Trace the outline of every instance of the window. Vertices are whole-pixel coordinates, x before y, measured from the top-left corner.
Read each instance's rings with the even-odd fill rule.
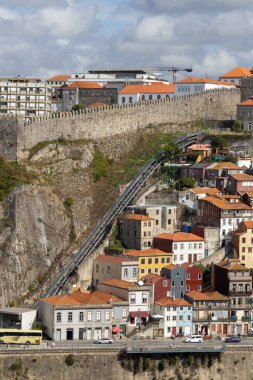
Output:
[[[152,100],[152,95],[149,95],[149,100]]]
[[[110,321],[110,313],[108,310],[105,314],[105,319],[106,321]]]
[[[174,261],[177,261],[177,255],[174,255]]]
[[[124,277],[128,277],[128,269],[126,268],[124,268]]]
[[[159,271],[158,268],[155,268],[155,274],[158,274]]]
[[[101,312],[96,312],[96,321],[101,321]]]
[[[133,277],[136,277],[137,275],[137,268],[133,268]]]
[[[72,312],[69,312],[68,315],[68,322],[72,322],[73,315]]]
[[[150,267],[148,270],[149,275],[151,272],[152,274],[152,269]]]
[[[61,313],[59,312],[57,312],[57,320],[56,318],[57,322],[61,322]]]
[[[248,249],[248,253],[252,253],[252,247],[249,247]]]
[[[170,316],[167,316],[167,321],[170,321]]]
[[[200,285],[198,285],[198,291],[201,291],[202,290],[202,286]]]
[[[107,268],[107,274],[111,274],[111,267],[109,265]]]
[[[183,255],[180,255],[180,261],[181,261],[185,260],[183,259]]]
[[[87,320],[88,322],[92,321],[92,313],[89,311],[87,314]]]
[[[130,304],[135,304],[136,302],[136,297],[135,293],[130,293]]]
[[[172,319],[174,321],[176,321],[177,317],[175,316],[173,316]]]
[[[190,280],[190,274],[187,274],[187,280]]]
[[[190,322],[191,319],[191,316],[189,314],[187,318]]]
[[[158,264],[158,258],[155,258],[155,264]]]
[[[242,238],[242,243],[246,243],[246,238]]]
[[[179,316],[179,320],[182,321],[183,321],[183,316]]]
[[[178,249],[177,248],[177,244],[174,244],[174,250]]]
[[[166,259],[166,263],[170,263],[170,258],[168,256]]]
[[[180,249],[184,249],[184,244],[180,244]]]
[[[148,264],[152,264],[152,258],[148,258]]]
[[[85,313],[81,312],[79,314],[79,321],[82,322],[83,322],[84,318],[84,314]]]
[[[198,274],[198,280],[201,280],[202,278],[202,274]]]
[[[141,264],[145,264],[145,259],[141,259]]]
[[[99,273],[99,264],[96,264],[96,273]]]
[[[161,261],[162,264],[166,263],[165,262],[165,258],[162,258]]]
[[[171,225],[171,219],[168,219],[168,224]]]
[[[194,243],[194,249],[197,249],[197,243]]]
[[[141,274],[145,274],[145,269],[141,269]]]
[[[246,249],[245,247],[242,247],[242,252],[245,253]]]
[[[146,304],[147,302],[147,293],[142,293],[142,304]]]
[[[156,225],[159,225],[159,220],[156,220]]]
[[[122,310],[122,318],[126,318],[127,316],[127,310],[128,309],[124,308]]]
[[[132,104],[132,99],[133,101],[132,97],[129,97],[129,103]]]
[[[173,281],[172,280],[171,286],[174,287],[175,286],[175,282]]]
[[[169,281],[165,280],[163,282],[163,287],[167,287],[168,286],[168,282]]]
[[[188,284],[186,287],[186,291],[190,291],[190,286]]]
[[[181,287],[184,286],[184,281],[181,281]]]
[[[156,209],[156,215],[159,215],[159,209]]]
[[[199,243],[199,249],[202,249],[202,243]]]

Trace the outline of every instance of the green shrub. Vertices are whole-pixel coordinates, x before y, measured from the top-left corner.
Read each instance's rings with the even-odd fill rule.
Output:
[[[150,370],[151,366],[151,359],[147,357],[144,357],[143,362],[143,371],[147,371]]]
[[[65,206],[69,207],[73,206],[73,198],[69,197],[67,197],[64,202]]]
[[[71,354],[69,354],[65,359],[65,364],[66,362],[67,366],[73,366],[75,362],[75,359],[73,355]]]
[[[106,178],[108,176],[109,172],[109,164],[107,159],[103,153],[96,149],[94,152],[92,164],[92,174],[95,182],[99,181],[102,177]]]
[[[17,374],[20,374],[22,370],[22,364],[21,359],[18,359],[17,361],[10,365],[9,370],[17,372]]]

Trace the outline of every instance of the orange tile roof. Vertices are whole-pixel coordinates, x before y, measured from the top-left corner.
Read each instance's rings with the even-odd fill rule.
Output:
[[[106,104],[101,102],[96,102],[91,104],[87,106],[85,107],[87,108],[94,108],[99,107],[106,106]]]
[[[162,94],[162,93],[166,94],[170,94],[174,93],[174,86],[173,84],[155,83],[154,84],[140,85],[129,85],[125,87],[119,91],[119,94]]]
[[[191,189],[192,192],[196,194],[201,194],[216,195],[221,193],[221,191],[220,190],[216,188],[204,187],[197,187],[199,188],[195,188]]]
[[[199,200],[201,201],[208,202],[215,206],[216,207],[223,210],[251,210],[251,207],[242,202],[232,203],[228,202],[227,200],[217,196],[208,196]]]
[[[246,221],[246,220],[242,222],[246,227],[248,229],[253,229],[253,221]]]
[[[176,265],[171,263],[171,264],[166,265],[164,268],[171,269],[172,270],[178,267]]]
[[[81,81],[77,81],[72,83],[66,88],[71,88],[69,89],[76,88],[88,89],[90,88],[97,89],[101,89],[104,87],[94,82],[87,82]]]
[[[253,97],[250,97],[250,98],[238,104],[240,106],[253,106]]]
[[[149,248],[151,249],[141,250],[130,250],[124,253],[125,255],[132,256],[142,257],[145,256],[165,256],[172,255],[172,253],[168,253],[155,248]]]
[[[131,282],[118,279],[109,279],[111,280],[106,280],[101,282],[101,284],[124,289],[129,289],[132,285],[132,283]],[[137,285],[137,283],[134,283],[134,285]]]
[[[197,290],[193,290],[191,291],[186,293],[186,295],[193,299],[193,300],[206,301],[210,300],[210,297],[204,293],[196,291]]]
[[[214,84],[218,85],[235,86],[236,88],[236,84],[231,82],[219,81],[214,79],[208,78],[201,78],[187,77],[181,80],[176,82],[175,84],[193,83],[197,83]]]
[[[215,264],[226,269],[230,271],[249,271],[249,268],[248,268],[243,265],[241,265],[239,260],[237,259],[229,259],[222,261],[217,264]]]
[[[155,236],[155,238],[160,238],[175,241],[173,242],[188,241],[204,241],[204,238],[201,237],[192,233],[180,232],[177,232],[173,233],[162,233],[158,235]]]
[[[242,170],[242,168],[234,163],[230,162],[222,162],[218,163],[215,165],[213,165],[210,167],[206,169],[212,169],[217,170],[221,169],[238,170]]]
[[[47,82],[51,81],[51,82],[55,81],[53,82],[67,82],[71,77],[71,75],[57,75],[55,76],[48,79],[47,78]]]
[[[211,149],[211,145],[209,144],[194,144],[188,147],[187,148],[187,149],[201,151],[209,150]]]
[[[155,274],[150,273],[146,275],[142,277],[141,276],[141,280],[145,281],[144,282],[144,284],[152,284],[157,282],[161,280],[161,279],[165,280],[169,280],[167,279],[166,279],[162,276]]]
[[[180,306],[191,307],[192,305],[191,303],[181,298],[175,298],[175,299],[167,297],[164,297],[155,302],[155,304],[157,304],[161,306],[166,307],[173,306],[171,307]]]
[[[186,272],[188,268],[195,267],[200,271],[203,272],[203,270],[196,265],[192,263],[188,263],[187,262],[180,264],[180,268],[181,266]]]
[[[240,78],[246,76],[253,76],[252,69],[240,67],[237,67],[232,70],[220,76],[220,78]]]
[[[235,178],[238,181],[249,181],[249,180],[253,181],[253,176],[251,175],[250,175],[243,173],[239,173],[235,174],[231,174],[231,177]]]
[[[108,303],[112,302],[123,301],[118,297],[117,297],[111,294],[98,291],[94,291],[96,292],[87,293],[83,292],[76,292],[69,294],[57,295],[44,298],[43,297],[43,301],[55,305],[70,306],[75,305],[99,305]]]
[[[131,220],[142,221],[153,221],[154,219],[149,217],[145,215],[137,214],[125,214],[123,217],[123,219]]]
[[[222,294],[216,291],[208,291],[204,293],[211,299],[209,300],[218,301],[229,301],[229,297],[225,296]]]
[[[161,249],[153,248],[148,248],[150,249],[145,249],[141,250],[133,249],[130,250],[125,252],[124,254],[130,256],[136,256],[140,257],[145,256],[165,256],[172,255],[172,253],[165,252],[160,250]]]
[[[130,262],[131,260],[125,256],[124,255],[120,256],[104,255],[98,255],[95,259],[95,261],[104,262],[117,263]]]

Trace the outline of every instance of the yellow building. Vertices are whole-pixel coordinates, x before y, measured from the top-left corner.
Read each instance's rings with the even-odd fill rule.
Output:
[[[130,250],[125,253],[130,259],[138,258],[138,279],[142,278],[145,275],[151,273],[160,275],[161,269],[165,266],[172,263],[172,253],[168,253],[154,248],[143,250]]]
[[[238,225],[238,229],[234,232],[233,237],[233,244],[238,257],[242,264],[249,268],[253,268],[253,221],[243,221]]]

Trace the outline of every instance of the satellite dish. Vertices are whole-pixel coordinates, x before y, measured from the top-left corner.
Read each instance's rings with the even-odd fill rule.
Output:
[[[143,286],[144,284],[145,283],[141,280],[139,280],[138,283],[139,286]]]

